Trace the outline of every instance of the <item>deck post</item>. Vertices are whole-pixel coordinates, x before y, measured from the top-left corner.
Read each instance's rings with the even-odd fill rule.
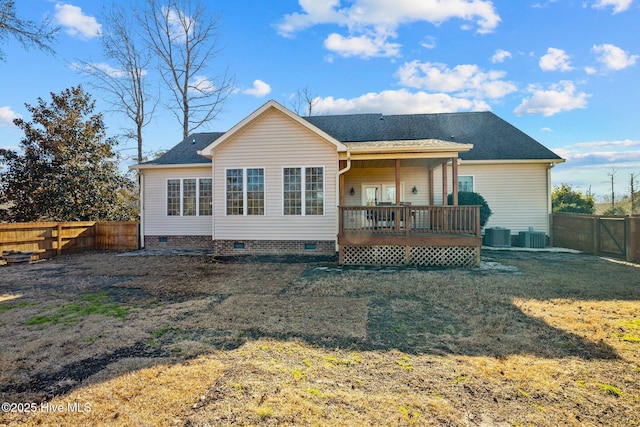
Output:
[[[396,232],[399,232],[400,228],[401,212],[400,213],[401,194],[400,192],[401,188],[400,181],[400,159],[395,159],[395,191],[396,195],[395,206],[395,219],[394,223]]]
[[[345,183],[345,177],[343,173],[339,175],[339,206],[344,206],[345,204],[345,199],[344,201],[345,195],[344,187]],[[343,164],[347,162],[344,161],[339,161],[339,169],[343,169],[344,168]]]
[[[449,205],[448,204],[447,195],[447,186],[448,188],[447,177],[448,173],[447,168],[447,162],[443,162],[442,165],[442,191],[443,201],[442,205],[445,206]]]
[[[428,168],[429,180],[429,203],[432,207],[435,203],[435,199],[434,195],[435,191],[434,180],[434,170],[430,167]]]
[[[453,206],[458,206],[458,167],[457,158],[452,158],[452,202]]]

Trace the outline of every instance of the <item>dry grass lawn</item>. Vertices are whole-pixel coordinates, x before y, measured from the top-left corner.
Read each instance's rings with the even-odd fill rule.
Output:
[[[4,402],[0,425],[112,425],[116,426],[309,425],[581,426],[586,425],[631,426],[640,424],[640,267],[585,255],[507,252],[483,252],[483,259],[509,268],[458,270],[337,268],[336,264],[272,259],[222,262],[206,256],[120,256],[97,253],[64,257],[28,265],[0,266],[0,402]]]

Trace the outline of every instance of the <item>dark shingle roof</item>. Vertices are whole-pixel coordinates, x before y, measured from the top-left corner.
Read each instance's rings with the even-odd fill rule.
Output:
[[[461,143],[473,144],[474,148],[468,152],[459,154],[462,160],[551,160],[561,158],[529,136],[491,112],[471,112],[464,113],[419,114],[397,115],[365,114],[305,117],[306,120],[348,146],[349,142],[406,140],[425,139],[437,139]]]
[[[560,160],[560,157],[526,134],[491,112],[469,112],[462,113],[420,114],[398,115],[364,114],[303,117],[304,119],[346,145],[350,142],[383,141],[429,139],[437,139],[473,145],[473,149],[459,155],[462,160]],[[196,154],[225,133],[213,132],[211,133],[196,133],[191,135],[157,159],[144,163],[151,165],[159,165],[212,163],[210,159]]]
[[[224,134],[224,132],[211,132],[209,133],[195,133],[189,136],[185,139],[169,150],[157,159],[146,162],[144,164],[152,165],[195,164],[201,163],[204,164],[210,164],[212,160],[196,153],[197,151],[202,150],[218,138]]]

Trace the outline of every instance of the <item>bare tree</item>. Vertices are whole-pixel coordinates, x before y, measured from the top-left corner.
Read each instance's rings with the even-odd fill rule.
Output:
[[[211,14],[206,8],[204,0],[146,0],[144,12],[140,17],[140,23],[150,48],[158,58],[161,76],[170,94],[170,101],[167,107],[175,114],[183,129],[183,137],[186,138],[190,133],[206,123],[216,118],[234,88],[234,78],[230,76],[227,69],[223,72],[212,77],[205,73],[221,52],[219,45],[219,16]]]
[[[136,140],[137,144],[137,161],[141,162],[143,158],[143,129],[150,121],[153,115],[157,101],[151,96],[146,79],[152,55],[143,45],[143,41],[133,32],[132,18],[133,10],[126,9],[120,4],[114,2],[105,12],[102,17],[103,23],[103,31],[101,39],[103,54],[111,64],[99,64],[83,61],[82,71],[90,75],[93,79],[93,86],[109,95],[107,101],[115,111],[125,114],[133,123],[134,129],[127,129],[126,134],[128,138]]]
[[[308,86],[305,87],[296,91],[292,96],[290,103],[291,108],[296,114],[301,115],[311,116],[314,111],[314,107],[316,106],[319,101],[318,95],[313,94]]]
[[[50,26],[50,22],[45,19],[39,24],[32,21],[22,19],[17,16],[15,8],[15,1],[11,0],[0,0],[0,40],[4,39],[9,35],[15,37],[27,50],[31,47],[35,47],[49,53],[55,53],[52,46],[59,28]],[[4,61],[5,57],[4,52],[0,48],[0,60]]]

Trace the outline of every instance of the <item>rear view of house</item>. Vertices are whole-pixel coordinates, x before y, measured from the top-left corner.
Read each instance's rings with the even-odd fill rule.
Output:
[[[488,226],[508,227],[514,233],[531,228],[548,233],[550,208],[550,168],[563,160],[528,136],[489,112],[385,116],[378,114],[300,117],[274,101],[269,101],[225,133],[198,133],[190,136],[156,160],[134,166],[141,174],[141,226],[145,247],[210,247],[217,255],[261,254],[340,254],[340,262],[346,264],[387,264],[478,265],[481,240],[478,207],[458,206],[457,191],[476,191],[484,196],[494,213]],[[447,194],[452,194],[451,206],[447,205]]]

